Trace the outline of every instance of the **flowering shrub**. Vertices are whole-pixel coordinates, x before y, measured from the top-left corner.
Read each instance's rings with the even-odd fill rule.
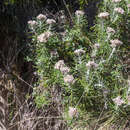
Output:
[[[42,83],[42,91],[38,94],[34,89],[34,95],[37,99],[41,93],[41,98],[44,92],[49,94],[44,94],[44,98],[42,106],[47,105],[52,101],[51,92],[51,86],[58,86],[61,88],[61,92],[63,99],[61,102],[63,108],[64,108],[62,116],[67,120],[71,120],[71,124],[75,123],[74,117],[79,121],[85,119],[88,115],[88,118],[86,122],[90,121],[89,119],[94,116],[98,120],[106,112],[110,112],[110,123],[115,119],[121,114],[124,118],[128,114],[129,108],[128,98],[130,94],[128,91],[128,86],[125,82],[125,80],[122,75],[123,67],[120,56],[124,53],[122,50],[125,45],[124,38],[122,35],[123,24],[128,21],[127,20],[128,9],[126,1],[116,0],[108,1],[110,0],[104,0],[103,4],[103,8],[100,9],[101,13],[97,16],[97,20],[94,28],[94,32],[92,35],[93,38],[87,36],[87,31],[86,29],[87,23],[84,16],[84,12],[80,10],[76,11],[73,18],[73,25],[71,28],[66,21],[63,21],[64,25],[63,24],[64,32],[57,31],[57,29],[60,25],[57,19],[49,19],[43,14],[38,15],[36,21],[31,22],[29,21],[28,23],[32,33],[32,42],[30,45],[31,53],[32,57],[28,57],[34,62],[37,71],[38,81],[34,86],[36,90]],[[42,102],[37,100],[36,100],[36,105]],[[65,115],[71,116],[71,119],[66,117]]]

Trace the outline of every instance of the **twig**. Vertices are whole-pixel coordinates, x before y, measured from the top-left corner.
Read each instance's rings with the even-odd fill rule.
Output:
[[[19,76],[15,75],[17,74],[12,74],[14,75],[20,80],[32,88],[34,87],[28,83]]]

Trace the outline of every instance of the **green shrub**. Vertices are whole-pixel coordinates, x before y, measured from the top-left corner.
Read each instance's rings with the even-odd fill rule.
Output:
[[[71,129],[81,124],[85,126],[87,122],[93,120],[96,130],[98,124],[106,122],[108,124],[115,123],[119,123],[123,118],[124,122],[121,124],[120,128],[128,121],[129,111],[129,99],[130,95],[129,91],[129,87],[126,81],[123,77],[122,72],[124,68],[121,59],[121,55],[123,55],[126,42],[127,41],[124,37],[122,32],[127,21],[129,10],[126,6],[128,4],[127,1],[122,1],[118,3],[107,0],[104,0],[103,4],[100,10],[101,13],[97,16],[96,22],[92,36],[89,34],[90,39],[87,36],[87,23],[84,17],[84,12],[80,11],[76,11],[73,17],[73,26],[70,26],[67,21],[65,21],[64,14],[60,19],[63,24],[58,23],[56,19],[46,19],[46,16],[41,15],[34,20],[36,21],[30,21],[29,26],[31,30],[32,36],[32,42],[29,44],[31,52],[31,57],[27,58],[34,62],[37,71],[37,75],[39,78],[38,83],[35,84],[34,94],[36,103],[39,107],[45,105],[49,105],[53,98],[51,94],[53,86],[58,86],[61,88],[62,98],[62,107],[64,108],[62,116],[66,119]],[[57,31],[60,25],[64,28],[64,32]],[[40,89],[42,91],[35,92]],[[106,113],[108,114],[106,117]]]

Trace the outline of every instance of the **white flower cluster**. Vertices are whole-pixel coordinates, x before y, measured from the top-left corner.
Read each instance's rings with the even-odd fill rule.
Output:
[[[119,95],[118,97],[114,98],[113,101],[117,106],[119,106],[125,103],[124,100],[123,101]]]
[[[114,48],[123,44],[122,41],[121,41],[117,39],[113,39],[115,40],[110,40],[111,46],[112,47]]]
[[[124,14],[125,11],[120,7],[116,8],[115,7],[114,11],[121,14]]]
[[[75,14],[77,17],[85,15],[84,14],[84,12],[80,10],[77,10],[75,13]]]
[[[99,14],[98,17],[101,18],[108,18],[109,14],[108,12],[103,12]]]
[[[63,75],[67,75],[70,71],[70,68],[66,67],[64,61],[63,60],[59,60],[55,65],[55,67],[53,68],[60,70]]]
[[[107,27],[107,33],[115,33],[115,30],[113,28],[109,27]]]
[[[61,67],[60,70],[63,75],[65,75],[69,73],[70,72],[70,68],[69,68],[65,66],[63,67]]]
[[[53,19],[47,19],[46,22],[48,24],[53,24],[57,22]]]
[[[65,66],[64,60],[59,60],[55,65],[55,67],[53,68],[60,70],[60,68]]]
[[[85,53],[85,51],[81,48],[82,49],[78,49],[74,51],[74,54],[79,56],[80,55]]]
[[[46,20],[47,18],[45,15],[41,14],[40,13],[37,17],[38,20]]]
[[[57,22],[53,19],[48,19],[50,18],[46,19],[48,18],[44,15],[43,14],[39,14],[37,17],[38,20],[46,20],[47,25],[48,24],[53,24]]]
[[[73,84],[75,81],[73,76],[68,74],[68,76],[67,74],[64,78],[64,82],[69,84]]]
[[[75,117],[78,113],[77,109],[73,107],[69,107],[69,112],[68,110],[69,115],[71,118]]]
[[[48,31],[46,32],[45,32],[41,34],[37,37],[38,42],[47,42],[47,40],[48,40],[51,35],[52,37],[52,33]]]
[[[31,27],[33,27],[37,25],[38,23],[34,20],[29,20],[28,23]]]
[[[48,19],[50,18],[47,19],[46,15],[40,14],[36,17],[37,19],[38,20],[43,21],[41,20],[46,21],[46,23],[50,25],[55,23],[57,22],[53,19]],[[33,26],[38,25],[38,22],[34,20],[30,20],[29,22],[28,20],[28,24],[32,27],[35,27]]]
[[[128,3],[127,8],[130,8],[130,4],[129,5]]]
[[[54,68],[60,70],[61,72],[64,76],[64,82],[69,84],[73,84],[74,82],[74,77],[73,76],[68,74],[70,72],[70,68],[66,67],[64,61],[63,60],[59,60],[55,65]]]
[[[98,67],[98,63],[97,65],[94,61],[89,61],[86,65],[87,68],[97,68]]]

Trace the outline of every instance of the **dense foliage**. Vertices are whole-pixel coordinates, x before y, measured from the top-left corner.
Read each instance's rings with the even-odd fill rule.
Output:
[[[30,32],[32,36],[32,41],[29,45],[30,49],[30,55],[32,56],[27,57],[28,61],[32,60],[35,64],[36,71],[35,73],[38,78],[38,82],[33,86],[35,86],[33,92],[37,106],[38,107],[43,107],[49,105],[53,100],[52,89],[60,89],[60,95],[59,99],[57,99],[64,109],[61,115],[67,122],[70,128],[79,127],[82,122],[82,127],[85,128],[83,124],[92,120],[95,122],[95,129],[97,129],[99,124],[103,122],[110,124],[116,124],[121,123],[120,126],[117,125],[119,129],[123,129],[125,123],[126,125],[130,117],[129,113],[130,113],[129,99],[130,97],[129,88],[129,84],[124,78],[122,74],[125,66],[122,62],[122,55],[124,55],[127,50],[128,42],[128,33],[123,31],[128,29],[128,18],[129,12],[128,1],[104,0],[99,11],[99,15],[97,17],[95,26],[92,28],[93,32],[91,33],[87,31],[87,22],[84,16],[84,12],[79,10],[72,14],[71,21],[72,19],[72,25],[69,24],[63,12],[59,12],[60,16],[57,18],[50,17],[52,18],[50,19],[46,16],[42,14],[39,15],[31,21],[28,22],[31,31]],[[60,30],[62,27],[62,31]]]

